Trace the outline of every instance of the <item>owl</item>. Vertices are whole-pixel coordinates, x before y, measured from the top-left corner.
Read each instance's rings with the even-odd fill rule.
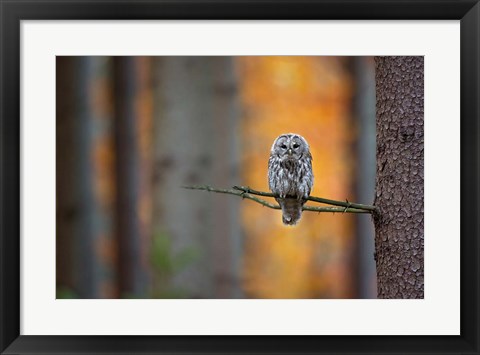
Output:
[[[274,195],[282,210],[282,220],[285,225],[295,225],[301,216],[303,206],[310,194],[313,184],[314,178],[312,168],[312,158],[307,141],[302,136],[292,133],[283,134],[276,138],[272,146],[268,163],[268,177],[269,187]]]

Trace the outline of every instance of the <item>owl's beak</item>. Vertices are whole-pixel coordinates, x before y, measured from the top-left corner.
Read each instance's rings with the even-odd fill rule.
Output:
[[[292,148],[288,149],[288,153],[291,157],[292,153],[292,149],[290,149]]]

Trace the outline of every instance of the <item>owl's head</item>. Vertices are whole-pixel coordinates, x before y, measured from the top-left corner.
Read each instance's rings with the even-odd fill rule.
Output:
[[[291,133],[286,133],[288,134],[283,134],[277,137],[274,142],[271,149],[271,155],[276,155],[282,160],[296,160],[300,159],[305,156],[311,157],[308,144],[306,140],[301,136],[297,134]]]

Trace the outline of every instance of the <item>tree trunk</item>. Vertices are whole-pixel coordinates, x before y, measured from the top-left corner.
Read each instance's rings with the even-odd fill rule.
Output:
[[[356,169],[355,190],[356,200],[368,203],[373,203],[375,183],[375,162],[376,140],[375,113],[375,93],[372,88],[375,84],[374,74],[375,70],[373,57],[352,57],[353,71],[356,84],[354,103],[354,115],[358,122],[357,128],[358,136],[355,148]],[[356,231],[357,235],[356,260],[356,269],[357,294],[358,298],[375,298],[377,291],[375,262],[372,257],[374,250],[374,241],[372,237],[374,233],[374,227],[370,218],[361,214],[355,215],[357,226]]]
[[[241,298],[240,264],[241,248],[241,229],[237,216],[241,201],[231,197],[192,192],[181,188],[182,185],[208,184],[214,186],[231,186],[240,184],[239,175],[239,157],[237,128],[239,113],[233,63],[231,57],[158,57],[154,63],[155,87],[153,136],[155,162],[153,176],[153,228],[156,238],[169,240],[165,251],[158,256],[156,272],[157,297],[220,298]]]
[[[404,57],[375,57],[376,73],[377,163],[376,190],[375,204],[379,211],[374,215],[375,235],[375,256],[377,271],[378,298],[424,298],[424,211],[423,207],[424,185],[424,57]]]
[[[57,57],[56,124],[56,153],[57,165],[56,170],[57,234],[56,257],[58,298],[74,297],[79,298],[101,298],[113,295],[112,287],[104,276],[114,271],[111,262],[101,257],[101,246],[108,244],[108,229],[103,227],[109,218],[102,209],[101,202],[95,183],[100,172],[96,163],[96,150],[104,137],[98,131],[96,137],[91,135],[100,120],[108,120],[108,113],[101,114],[93,92],[101,92],[98,88],[102,79],[106,74],[102,59],[98,57]],[[102,223],[97,222],[101,219]]]
[[[119,272],[118,282],[123,297],[145,297],[147,292],[148,276],[146,261],[142,259],[143,242],[145,238],[143,234],[139,212],[139,203],[141,196],[141,161],[138,132],[140,119],[137,110],[140,86],[138,80],[138,75],[140,68],[140,59],[135,57],[115,57],[114,62],[115,126],[114,124],[116,153],[116,230],[119,243],[119,258],[118,262]]]
[[[56,142],[57,146],[56,153],[56,273],[57,297],[62,297],[61,288],[75,289],[75,282],[73,274],[72,259],[74,254],[73,245],[76,227],[77,203],[75,194],[72,185],[75,177],[74,170],[74,161],[71,156],[75,154],[74,135],[79,132],[75,130],[74,94],[75,90],[75,65],[76,58],[59,56],[56,59]]]

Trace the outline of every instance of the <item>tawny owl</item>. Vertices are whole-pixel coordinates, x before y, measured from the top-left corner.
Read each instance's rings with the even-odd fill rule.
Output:
[[[268,165],[268,177],[269,187],[282,209],[282,220],[285,225],[295,225],[301,217],[302,208],[311,191],[313,184],[312,158],[307,141],[302,136],[292,133],[283,134],[276,138],[271,149]]]

